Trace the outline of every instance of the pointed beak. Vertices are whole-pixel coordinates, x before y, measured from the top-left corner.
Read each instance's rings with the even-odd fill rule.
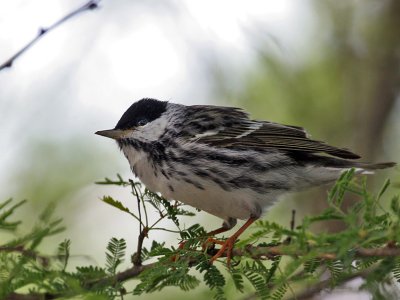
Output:
[[[116,129],[110,129],[108,130],[104,130],[95,132],[95,134],[110,138],[117,140],[118,139],[123,138],[126,133],[125,131]]]

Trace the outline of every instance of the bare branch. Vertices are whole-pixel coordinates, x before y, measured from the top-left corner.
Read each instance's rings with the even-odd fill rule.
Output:
[[[20,245],[20,246],[11,247],[7,246],[0,246],[0,252],[17,252],[25,256],[39,261],[42,265],[46,267],[49,265],[50,257],[47,257],[42,255],[38,255],[38,253],[32,250],[25,249],[24,246]]]
[[[12,293],[8,295],[4,300],[46,300],[55,299],[59,297],[59,296],[51,294],[43,293],[45,294],[36,293],[24,294],[16,293]]]
[[[132,263],[136,266],[138,267],[142,265],[142,260],[141,258],[143,246],[144,237],[145,239],[148,235],[149,229],[148,227],[144,227],[140,232],[138,239],[138,242],[137,249],[136,253],[132,255]]]
[[[330,289],[331,289],[332,283],[331,279],[327,279],[314,284],[314,285],[307,288],[302,292],[289,299],[290,300],[304,300],[311,299],[318,294],[325,290]],[[359,272],[352,273],[342,277],[339,282],[338,286],[342,285],[354,279],[359,278],[364,278],[374,271],[374,269],[367,269]]]
[[[301,256],[307,253],[301,253],[295,250],[296,249],[289,248],[285,245],[274,246],[264,247],[259,247],[251,245],[247,245],[244,249],[233,249],[233,256],[249,256],[256,260],[261,258],[268,259],[278,256],[292,256],[296,257]],[[395,257],[400,256],[400,247],[386,247],[374,248],[361,248],[353,249],[355,258],[378,257],[382,258],[387,257]],[[327,260],[332,260],[339,259],[335,253],[322,253],[318,255],[318,259],[319,258]]]
[[[102,0],[90,0],[85,4],[71,12],[66,15],[47,28],[43,27],[40,28],[36,37],[35,37],[17,52],[6,61],[0,65],[0,71],[4,69],[12,67],[14,61],[30,48],[45,35],[49,32],[68,20],[81,13],[85,11],[94,10],[92,9],[98,8],[98,3]]]
[[[152,264],[134,266],[130,268],[116,274],[115,276],[111,277],[106,277],[101,279],[86,283],[86,287],[92,287],[96,285],[101,285],[99,286],[106,284],[110,282],[117,283],[117,282],[121,283],[131,279],[135,278],[143,272],[144,270],[153,268],[158,263],[150,263]]]

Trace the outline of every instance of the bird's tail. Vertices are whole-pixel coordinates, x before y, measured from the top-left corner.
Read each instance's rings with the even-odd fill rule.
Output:
[[[342,173],[351,169],[354,168],[357,174],[372,174],[376,170],[390,168],[397,164],[393,162],[371,163],[365,162],[358,162],[348,159],[337,158],[312,154],[302,156],[302,161],[298,161],[309,167],[307,169],[306,176],[308,180],[298,184],[298,189],[306,188],[310,186],[310,181],[313,185],[317,185],[329,183],[338,179]]]
[[[396,166],[395,162],[370,163],[366,162],[356,162],[351,160],[341,159],[330,157],[323,157],[319,156],[319,160],[317,160],[319,164],[324,166],[328,168],[340,169],[344,171],[352,168],[356,168],[356,173],[363,174],[369,174],[374,173],[375,170],[385,169],[390,168]]]
[[[300,159],[302,163],[311,164],[315,166],[320,167],[340,169],[347,169],[354,168],[367,171],[371,171],[393,167],[397,164],[394,162],[371,163],[367,162],[359,162],[352,160],[333,157],[328,156],[324,156],[313,154],[309,154],[307,155],[303,155]]]
[[[351,162],[355,168],[360,168],[368,171],[372,171],[382,169],[390,168],[396,166],[396,163],[394,162],[373,163],[354,162]]]

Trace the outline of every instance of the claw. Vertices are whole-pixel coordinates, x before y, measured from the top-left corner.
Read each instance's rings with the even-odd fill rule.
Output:
[[[222,246],[224,243],[225,242],[220,240],[210,237],[202,244],[202,249],[205,250],[207,249],[209,244],[218,244]]]
[[[252,217],[251,218],[247,220],[245,224],[236,232],[230,237],[223,242],[210,238],[206,241],[210,240],[218,244],[221,244],[221,247],[217,253],[210,259],[210,263],[212,263],[224,255],[225,252],[227,251],[226,255],[227,259],[227,266],[230,267],[230,264],[232,256],[234,245],[239,236],[256,220],[258,219]]]
[[[227,256],[227,265],[229,268],[230,264],[234,245],[238,237],[233,235],[224,242],[218,241],[221,242],[221,246],[222,245],[218,252],[210,259],[210,263],[212,263],[222,256],[227,250],[226,258]]]
[[[251,217],[246,222],[241,228],[230,237],[224,241],[219,240],[209,236],[206,241],[202,245],[203,252],[207,249],[209,244],[217,244],[222,246],[215,255],[210,259],[210,263],[212,263],[222,256],[226,253],[228,267],[230,267],[231,260],[232,258],[232,254],[235,243],[238,238],[253,222],[257,220],[257,218]],[[224,228],[220,228],[209,233],[208,235],[212,235],[224,232],[229,229]],[[180,250],[184,248],[186,241],[183,241],[179,243],[178,249]],[[170,259],[175,263],[179,258],[179,254],[176,254]]]
[[[187,241],[182,241],[179,243],[178,250],[182,250],[184,247]],[[179,254],[176,254],[172,256],[171,259],[172,262],[175,262],[179,260]]]

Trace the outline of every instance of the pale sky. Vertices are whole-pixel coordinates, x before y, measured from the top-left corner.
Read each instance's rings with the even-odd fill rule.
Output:
[[[233,70],[239,70],[251,65],[255,43],[264,40],[271,43],[271,47],[291,53],[291,57],[299,55],[305,37],[299,33],[312,24],[306,1],[281,0],[277,1],[188,1],[147,1],[145,5],[139,1],[124,0],[114,1],[105,0],[100,3],[100,9],[81,14],[48,34],[15,62],[12,68],[0,73],[0,107],[2,119],[0,147],[4,152],[0,159],[0,169],[7,169],[26,147],[25,143],[30,137],[41,136],[44,131],[47,136],[59,138],[90,134],[87,138],[94,139],[93,132],[114,125],[122,113],[134,101],[146,96],[188,104],[217,103],[210,93],[209,63],[225,65]],[[83,0],[46,0],[36,1],[14,0],[0,2],[0,61],[6,59],[34,36],[40,27],[48,26],[73,9],[83,4]],[[57,120],[57,126],[49,126],[49,122]],[[0,173],[0,180],[5,175]]]

